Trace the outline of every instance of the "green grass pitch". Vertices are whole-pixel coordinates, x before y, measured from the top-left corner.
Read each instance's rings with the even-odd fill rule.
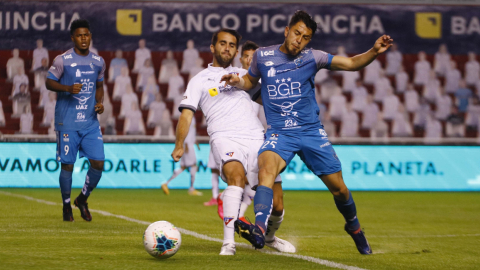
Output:
[[[351,238],[343,231],[343,219],[336,209],[331,195],[327,192],[301,191],[286,191],[284,200],[286,212],[285,219],[277,235],[292,242],[297,248],[297,254],[313,257],[348,266],[366,269],[480,269],[480,193],[371,192],[353,192],[360,221],[374,252],[372,256],[363,256],[358,253]],[[181,248],[175,256],[166,260],[155,259],[145,252],[142,241],[143,232],[147,226],[115,217],[92,212],[93,221],[89,223],[82,220],[78,210],[74,208],[75,223],[62,222],[61,196],[58,189],[0,189],[0,269],[241,269],[336,269],[301,259],[263,253],[242,247],[237,247],[237,254],[231,257],[219,256],[220,243],[205,240],[183,234]],[[89,202],[89,208],[148,222],[167,220],[179,227],[215,238],[221,239],[223,234],[222,223],[216,213],[216,207],[205,207],[202,203],[210,198],[210,192],[205,189],[203,197],[190,197],[185,190],[172,190],[170,196],[164,195],[161,190],[126,190],[98,189],[93,192]],[[56,203],[55,206],[7,194],[18,194]],[[72,200],[79,193],[78,189],[72,191]],[[251,206],[246,216],[254,217]],[[247,243],[243,239],[237,238],[238,242]]]

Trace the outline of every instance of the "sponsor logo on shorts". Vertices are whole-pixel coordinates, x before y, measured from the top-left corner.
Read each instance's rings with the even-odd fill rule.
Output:
[[[67,134],[63,134],[63,141],[65,142],[69,142],[69,135]]]
[[[96,138],[103,141],[103,137],[98,137]]]
[[[187,96],[183,96],[183,100],[187,99]]]
[[[235,218],[231,217],[224,217],[224,221],[225,225],[227,225]]]
[[[227,152],[226,154],[227,156],[232,157],[234,154],[234,152]]]
[[[327,137],[327,134],[324,129],[319,129],[320,136],[321,135],[325,137]]]
[[[320,148],[323,148],[332,144],[330,142],[326,142],[328,143],[325,143],[321,145],[320,144]]]
[[[278,136],[280,135],[272,133],[270,137],[270,140],[278,140]]]

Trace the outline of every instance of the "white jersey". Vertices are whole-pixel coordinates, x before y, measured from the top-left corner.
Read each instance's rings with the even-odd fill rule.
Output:
[[[190,109],[196,112],[198,105],[202,109],[208,126],[207,131],[211,140],[220,137],[229,137],[251,139],[263,139],[263,127],[254,110],[250,97],[245,91],[229,85],[225,86],[225,82],[220,82],[223,75],[236,73],[240,77],[246,74],[247,70],[231,66],[226,68],[218,67],[214,67],[210,63],[207,68],[202,71],[192,78],[188,84],[186,91],[179,106],[179,110],[186,109]]]

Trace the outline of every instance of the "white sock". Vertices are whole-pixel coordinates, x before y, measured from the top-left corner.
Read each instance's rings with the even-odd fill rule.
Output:
[[[194,186],[195,178],[197,170],[197,166],[194,166],[190,167],[190,169],[191,181],[190,190],[194,190]]]
[[[212,184],[212,197],[215,199],[217,199],[219,194],[219,175],[217,173],[213,173],[212,171],[212,176],[211,180]]]
[[[250,185],[246,184],[245,187],[243,195],[243,197],[240,208],[239,217],[244,217],[245,215],[245,213],[252,201],[254,196],[255,196],[255,191],[251,189]]]
[[[224,220],[224,238],[223,243],[235,243],[234,238],[234,223],[238,216],[242,196],[244,189],[240,187],[236,186],[228,186],[223,193],[223,198]]]
[[[270,242],[274,240],[275,234],[276,232],[279,228],[283,220],[284,215],[285,211],[283,211],[281,216],[278,216],[270,215],[268,222],[267,233],[266,231],[265,240],[266,242]]]
[[[167,182],[167,185],[181,173],[183,172],[183,169],[179,168],[179,169],[174,170],[173,174]]]

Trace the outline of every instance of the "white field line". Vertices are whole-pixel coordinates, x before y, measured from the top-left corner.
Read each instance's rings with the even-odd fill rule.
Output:
[[[362,268],[351,266],[346,265],[334,262],[313,257],[295,254],[282,253],[278,252],[263,250],[259,251],[267,254],[295,258],[326,266],[328,267],[347,270],[367,270]],[[113,214],[102,210],[88,209],[92,212],[107,216],[113,217],[136,223],[145,225],[149,225],[153,222],[144,221],[132,218],[126,216]],[[61,204],[53,202],[35,198],[29,196],[12,193],[8,192],[0,191],[0,194],[24,199],[44,204],[53,205],[57,206]],[[222,243],[224,241],[221,239],[212,237],[192,231],[177,227],[181,233],[205,240]],[[250,249],[254,249],[251,246],[244,243],[238,243],[235,245]]]

